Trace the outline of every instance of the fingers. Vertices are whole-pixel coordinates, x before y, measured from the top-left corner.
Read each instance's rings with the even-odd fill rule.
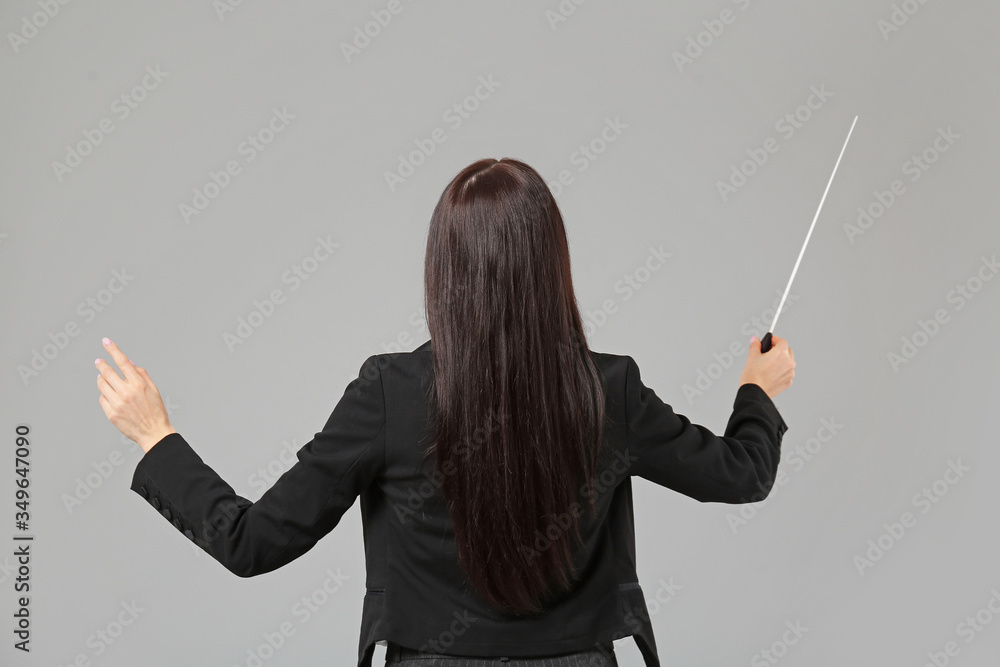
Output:
[[[104,380],[109,390],[113,393],[115,393],[122,388],[124,382],[117,373],[104,359],[99,358],[95,360],[95,364],[100,374],[99,385],[100,388],[100,380]]]
[[[103,401],[102,405],[106,404],[110,405],[106,394],[114,394],[114,390],[106,380],[103,375],[99,374],[97,380],[97,385],[101,394],[99,400]]]
[[[787,350],[791,353],[791,349],[786,339],[775,336],[772,334],[773,347],[777,348],[781,350]]]
[[[147,385],[151,386],[154,390],[158,391],[155,385],[149,376],[145,368],[139,367],[135,367],[135,369],[138,373],[141,378]]]
[[[100,393],[99,402],[104,411],[106,416],[111,420],[111,414],[115,406],[121,402],[123,395],[117,393],[104,375],[99,375],[97,379],[97,383]],[[118,377],[115,371],[111,369],[111,373],[116,378]]]
[[[133,365],[129,359],[125,356],[114,342],[107,338],[103,338],[102,342],[122,372],[126,381],[130,381],[137,376]]]
[[[102,394],[99,398],[99,403],[107,416],[110,420],[110,413],[111,407],[110,403],[106,397]]]
[[[788,354],[791,359],[794,359],[794,354],[786,339],[779,339],[776,337],[774,337],[774,340],[779,341],[779,347],[784,350],[787,350]]]

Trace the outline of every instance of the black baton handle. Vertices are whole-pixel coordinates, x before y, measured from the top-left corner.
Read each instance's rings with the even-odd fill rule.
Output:
[[[764,353],[768,352],[771,348],[772,338],[772,332],[767,332],[765,336],[761,340],[761,352]]]

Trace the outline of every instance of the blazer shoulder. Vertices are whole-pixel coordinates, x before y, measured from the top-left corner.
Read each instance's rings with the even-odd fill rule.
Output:
[[[422,369],[425,365],[429,365],[431,358],[429,347],[425,344],[412,351],[379,352],[371,355],[366,362],[370,361],[373,366],[377,367],[383,376],[391,372],[397,372],[413,371],[417,369]]]
[[[629,365],[635,363],[633,358],[628,354],[599,351],[591,349],[591,354],[597,363],[611,370],[623,370]]]

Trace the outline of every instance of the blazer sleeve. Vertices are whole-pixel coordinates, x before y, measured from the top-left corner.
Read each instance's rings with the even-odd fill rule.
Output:
[[[783,435],[788,428],[771,399],[759,385],[750,383],[739,386],[724,435],[718,436],[706,427],[692,423],[687,417],[675,413],[671,406],[661,401],[653,390],[643,385],[636,362],[629,356],[626,374],[626,407],[627,437],[631,474],[677,491],[702,502],[742,503],[757,502],[766,498],[774,484],[780,457],[780,446]]]
[[[384,463],[385,408],[378,354],[364,361],[358,377],[350,383],[323,428],[296,453],[297,461],[255,503],[241,496],[198,456],[181,434],[168,434],[143,455],[136,467],[130,487],[182,533],[238,577],[250,577],[277,569],[311,549],[319,539],[331,531],[365,488],[376,478]]]

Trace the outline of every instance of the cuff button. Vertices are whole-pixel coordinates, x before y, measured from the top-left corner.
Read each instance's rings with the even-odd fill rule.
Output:
[[[154,497],[150,501],[153,507],[158,510],[162,507],[158,498]]]
[[[171,512],[170,512],[169,508],[163,508],[161,511],[162,515],[168,520],[172,518]]]
[[[194,534],[190,529],[186,529],[182,532],[186,537],[192,541],[194,541]]]

